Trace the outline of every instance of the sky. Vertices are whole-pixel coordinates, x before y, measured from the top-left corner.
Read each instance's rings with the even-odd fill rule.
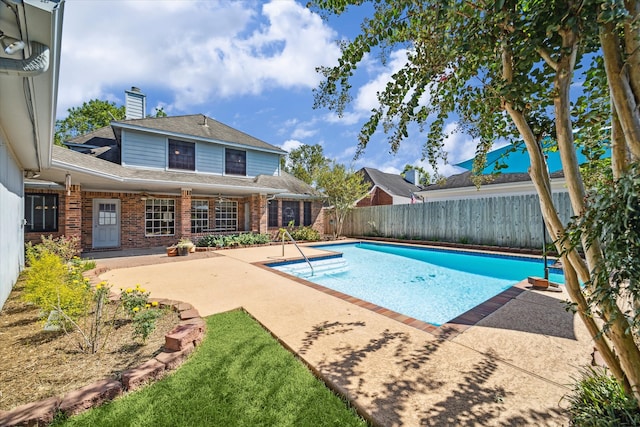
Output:
[[[313,90],[322,80],[315,67],[336,65],[339,55],[337,41],[354,38],[366,10],[349,10],[345,16],[333,17],[326,21],[305,7],[306,0],[241,1],[149,0],[67,0],[65,4],[57,113],[58,118],[65,118],[68,109],[93,99],[108,100],[124,106],[124,91],[136,86],[147,96],[147,115],[161,106],[168,115],[203,114],[287,151],[304,144],[321,144],[327,157],[352,168],[373,167],[389,173],[400,173],[406,164],[432,169],[420,158],[425,135],[415,131],[404,141],[396,154],[392,154],[383,132],[379,131],[373,136],[363,155],[354,161],[359,131],[377,104],[376,93],[384,88],[392,73],[404,64],[405,51],[393,51],[384,67],[377,58],[367,57],[354,83],[354,99],[341,119],[328,109],[313,109]],[[469,136],[455,132],[456,122],[449,122],[445,149],[448,153],[448,164],[439,165],[439,172],[445,176],[464,171],[452,165],[473,157],[476,144]]]

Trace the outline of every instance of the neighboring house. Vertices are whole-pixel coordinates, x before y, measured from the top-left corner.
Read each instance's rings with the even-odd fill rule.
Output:
[[[109,126],[71,140],[66,144],[71,148],[54,147],[52,167],[41,174],[40,180],[28,181],[26,198],[27,240],[37,240],[43,235],[80,237],[83,250],[140,248],[172,245],[184,236],[195,241],[203,235],[216,233],[255,232],[273,232],[293,221],[295,225],[309,225],[323,232],[322,195],[300,180],[280,170],[280,157],[286,153],[281,149],[200,114],[172,117],[148,118],[144,116],[146,98],[136,87],[126,93],[127,119],[113,122]]]
[[[4,304],[24,264],[24,177],[37,175],[44,169],[50,166],[57,94],[63,7],[63,2],[40,0],[4,1],[0,8],[0,40],[2,47],[0,54],[0,215],[0,308]]]
[[[370,187],[369,194],[357,202],[356,206],[361,207],[383,205],[406,204],[415,202],[415,195],[420,191],[420,187],[415,184],[419,182],[419,177],[416,171],[411,171],[407,175],[407,180],[399,175],[383,172],[374,168],[365,167],[357,171],[363,174],[364,180],[369,183]]]
[[[438,183],[427,186],[417,194],[425,201],[432,201],[477,198],[493,196],[503,196],[533,194],[538,194],[528,173],[530,164],[528,153],[521,147],[515,148],[510,145],[487,153],[487,163],[482,172],[488,180],[479,187],[473,183],[472,178],[473,158],[455,165],[467,169],[467,171],[447,178],[443,183]],[[545,153],[550,174],[551,187],[552,193],[567,192],[566,183],[563,174],[559,151]],[[502,164],[499,174],[491,176],[497,162]],[[578,150],[577,155],[579,163],[586,162],[586,157]],[[607,151],[603,157],[609,157],[611,152]]]

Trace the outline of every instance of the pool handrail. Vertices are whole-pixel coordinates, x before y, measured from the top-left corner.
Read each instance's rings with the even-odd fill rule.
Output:
[[[288,230],[284,229],[282,229],[282,253],[284,257],[284,252],[285,236],[288,236],[305,260],[309,266],[311,270],[311,274],[313,277],[314,273],[314,269],[309,259],[308,258],[302,251],[295,240],[291,235]]]

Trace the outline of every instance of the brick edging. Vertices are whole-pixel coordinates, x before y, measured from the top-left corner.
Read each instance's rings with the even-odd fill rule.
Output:
[[[0,411],[0,426],[16,426],[20,425],[39,426],[46,426],[53,422],[54,418],[59,412],[69,416],[76,415],[92,408],[97,407],[122,395],[124,391],[133,391],[162,378],[170,371],[177,369],[203,340],[206,332],[206,323],[191,304],[173,300],[163,299],[150,299],[151,303],[156,300],[161,308],[168,308],[179,313],[180,321],[170,332],[165,335],[165,343],[163,351],[140,365],[122,372],[120,380],[108,378],[97,381],[79,389],[71,391],[65,394],[51,397],[19,406],[9,411]],[[96,272],[102,269],[95,269],[90,272],[96,277],[107,270]]]

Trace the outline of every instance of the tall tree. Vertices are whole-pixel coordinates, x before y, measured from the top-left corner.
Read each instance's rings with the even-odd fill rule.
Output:
[[[111,121],[124,120],[125,116],[125,106],[117,106],[112,102],[95,99],[84,103],[79,107],[73,107],[68,110],[68,114],[66,118],[56,121],[56,128],[54,141],[56,145],[63,145],[63,142],[80,135],[88,133],[110,124]]]
[[[633,339],[639,332],[640,311],[628,311],[618,303],[623,293],[630,293],[633,307],[640,306],[639,277],[620,281],[614,267],[606,263],[601,238],[585,232],[580,235],[586,258],[585,262],[565,237],[565,229],[552,202],[548,169],[541,147],[541,140],[549,134],[557,144],[574,213],[579,215],[586,211],[584,185],[576,154],[576,147],[601,149],[604,141],[612,141],[612,173],[618,180],[636,170],[628,165],[640,159],[640,29],[640,0],[500,0],[479,2],[451,0],[436,1],[374,0],[371,16],[362,23],[362,32],[351,41],[341,43],[342,55],[337,66],[319,68],[325,78],[316,91],[315,106],[332,108],[341,114],[351,98],[352,80],[367,53],[377,50],[383,59],[392,50],[403,50],[407,57],[405,65],[394,73],[384,89],[378,95],[379,104],[359,134],[359,154],[380,126],[388,133],[392,151],[397,151],[412,122],[428,129],[422,155],[435,167],[438,159],[443,158],[444,124],[453,115],[458,117],[461,125],[480,141],[476,149],[476,170],[480,170],[487,153],[496,137],[517,138],[524,140],[531,164],[529,173],[537,191],[545,223],[563,259],[566,287],[582,319],[611,370],[629,392],[640,398],[640,349]],[[361,5],[362,0],[314,0],[314,6],[330,14],[341,14],[349,6]],[[582,65],[581,78],[585,80],[585,95],[572,103],[571,92],[577,64]],[[620,233],[622,239],[638,234]],[[638,241],[628,241],[629,246],[637,247]],[[604,249],[619,250],[621,245]]]
[[[313,145],[303,145],[290,151],[286,158],[282,158],[282,166],[283,170],[295,176],[308,184],[312,184],[316,179],[318,172],[329,165],[329,160],[324,156],[323,147],[318,144]]]
[[[324,194],[327,202],[330,207],[330,214],[334,222],[334,237],[336,238],[341,235],[343,224],[347,214],[355,207],[356,202],[365,196],[369,190],[369,184],[365,182],[362,174],[348,170],[344,165],[333,163],[332,165],[324,167],[317,172],[317,186]]]

